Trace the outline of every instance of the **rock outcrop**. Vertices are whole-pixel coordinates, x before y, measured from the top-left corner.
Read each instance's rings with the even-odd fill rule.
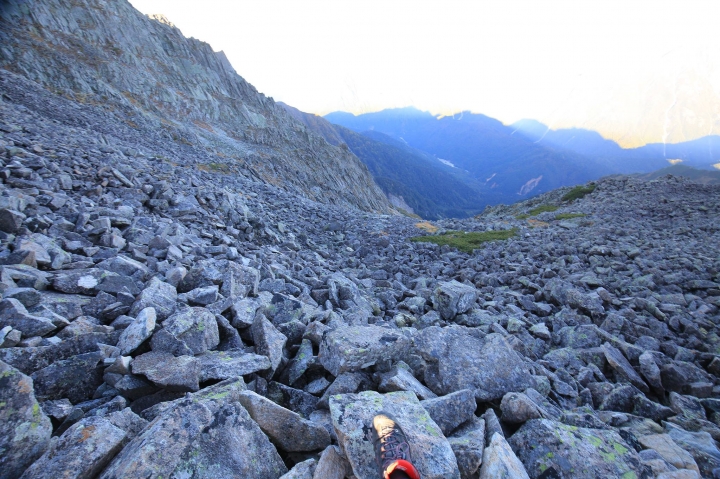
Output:
[[[281,106],[259,92],[236,73],[223,52],[214,52],[208,43],[184,37],[178,28],[162,16],[146,17],[125,1],[82,0],[44,0],[31,3],[12,0],[0,4],[0,67],[19,74],[79,103],[102,106],[107,115],[115,118],[115,127],[102,133],[116,135],[132,134],[148,139],[135,145],[136,151],[194,168],[212,169],[259,178],[316,200],[381,212],[389,211],[390,205],[360,160],[346,149],[334,146],[296,120]]]

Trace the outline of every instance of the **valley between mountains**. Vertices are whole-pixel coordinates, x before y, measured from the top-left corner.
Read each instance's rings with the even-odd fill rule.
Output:
[[[408,138],[337,125],[274,102],[243,80],[221,54],[200,41],[186,38],[164,17],[145,17],[124,0],[9,0],[0,5],[0,478],[145,478],[372,479],[380,477],[366,428],[381,409],[393,413],[407,434],[414,463],[423,478],[720,478],[720,187],[708,172],[580,177],[549,186],[511,201],[484,202],[485,184],[453,170],[470,167],[443,153],[446,165]],[[521,144],[541,162],[563,165],[555,149],[525,140]]]

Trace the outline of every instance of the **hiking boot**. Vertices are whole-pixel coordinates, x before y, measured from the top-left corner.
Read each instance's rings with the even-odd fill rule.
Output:
[[[393,479],[397,477],[407,477],[411,479],[420,479],[419,473],[412,464],[409,444],[406,436],[400,427],[389,413],[381,412],[373,418],[371,431],[376,461],[380,469],[383,479]]]

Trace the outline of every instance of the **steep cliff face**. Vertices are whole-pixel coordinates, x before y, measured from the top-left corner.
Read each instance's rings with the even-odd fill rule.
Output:
[[[237,74],[222,52],[214,52],[207,43],[187,38],[164,17],[145,17],[125,0],[41,0],[35,1],[7,0],[0,3],[0,67],[29,78],[55,93],[85,104],[100,105],[130,128],[161,131],[164,138],[175,143],[174,148],[162,147],[164,155],[181,164],[204,162],[221,164],[323,202],[354,206],[365,210],[388,211],[389,204],[362,163],[348,151],[329,144],[292,117],[270,98],[264,96]]]

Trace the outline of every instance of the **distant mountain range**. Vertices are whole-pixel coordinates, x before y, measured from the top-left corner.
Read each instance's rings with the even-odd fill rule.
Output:
[[[595,131],[577,128],[552,130],[545,125],[535,120],[522,120],[510,126],[528,138],[539,144],[568,149],[584,156],[609,159],[614,167],[625,173],[644,171],[649,167],[663,168],[668,162],[679,163],[698,168],[710,169],[720,161],[720,136],[707,136],[695,140],[674,144],[649,144],[638,148],[624,149],[612,140],[607,140]]]
[[[419,214],[428,218],[454,216],[460,211],[472,214],[471,208],[501,203],[510,203],[564,186],[582,183],[611,174],[649,173],[680,162],[693,167],[710,169],[720,161],[720,137],[712,136],[677,144],[654,144],[632,149],[624,149],[593,131],[581,129],[552,130],[535,120],[524,120],[508,126],[488,116],[467,112],[441,117],[409,107],[359,115],[342,112],[329,113],[324,119],[344,129],[334,129],[360,159],[365,162],[382,189],[402,197]],[[403,151],[402,163],[397,155],[387,155],[388,150],[367,141],[372,140]],[[452,179],[453,183],[424,180],[427,174]],[[421,206],[415,196],[428,200],[428,188],[435,201]],[[461,183],[464,188],[454,187],[458,195],[438,191]],[[363,140],[349,134],[345,129],[354,130]],[[418,166],[411,175],[407,164]]]
[[[442,163],[428,153],[413,148],[401,141],[376,131],[368,131],[361,134],[347,128],[332,124],[323,118],[315,115],[302,112],[285,104],[280,103],[293,116],[315,132],[320,134],[330,143],[336,145],[344,144],[365,163],[375,180],[396,207],[427,219],[435,219],[445,217],[466,217],[478,213],[488,204],[488,199],[484,197],[483,186],[456,168]]]

